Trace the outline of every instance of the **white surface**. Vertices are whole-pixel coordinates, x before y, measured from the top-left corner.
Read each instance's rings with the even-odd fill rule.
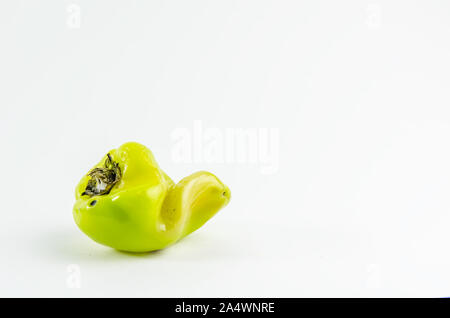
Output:
[[[184,296],[287,296],[449,296],[450,152],[450,6],[448,1],[134,1],[26,1],[1,2],[0,7],[0,110],[1,172],[0,296]],[[97,245],[79,231],[72,219],[74,185],[105,152],[131,139],[149,145],[164,170],[176,180],[194,171],[205,169],[216,173],[232,190],[232,203],[202,229],[170,249],[148,255],[128,255]],[[172,136],[181,127],[193,132],[195,120],[222,133],[228,128],[278,128],[277,168],[269,174],[261,174],[262,156],[253,162],[210,163],[203,157],[195,163],[177,163],[172,154],[175,145]],[[80,25],[72,15],[80,8]]]

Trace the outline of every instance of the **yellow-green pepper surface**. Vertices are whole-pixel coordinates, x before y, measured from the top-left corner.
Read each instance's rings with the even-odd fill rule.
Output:
[[[83,232],[96,242],[122,251],[139,252],[145,252],[162,249],[176,242],[200,227],[229,202],[231,194],[229,188],[222,183],[216,176],[208,172],[197,172],[183,179],[177,185],[160,169],[152,153],[147,147],[135,142],[129,142],[116,149],[111,150],[89,173],[82,178],[76,188],[75,194],[76,200],[73,210],[73,215],[76,223]]]

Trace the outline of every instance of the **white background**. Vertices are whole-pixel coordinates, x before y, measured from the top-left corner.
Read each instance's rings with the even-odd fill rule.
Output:
[[[407,296],[450,296],[450,255],[448,251],[450,216],[450,6],[448,1],[268,1],[264,0],[180,1],[41,1],[23,0],[0,3],[0,113],[1,169],[0,296],[71,296],[222,297]],[[202,168],[216,173],[232,190],[231,204],[193,235],[161,252],[137,255],[122,253],[96,244],[78,230],[73,220],[74,188],[80,178],[109,150],[129,140],[141,142],[152,150],[161,166],[175,181]],[[173,133],[178,127],[192,130],[196,119],[209,128],[279,129],[278,168],[273,174],[261,174],[261,162],[198,163],[178,163],[173,160]],[[80,24],[73,20],[74,8],[80,10]]]

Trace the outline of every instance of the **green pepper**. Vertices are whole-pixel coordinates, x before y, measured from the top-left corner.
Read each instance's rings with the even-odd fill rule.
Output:
[[[79,228],[88,236],[95,241],[118,250],[134,252],[145,252],[162,249],[176,242],[199,228],[222,208],[227,205],[230,199],[230,189],[211,173],[201,171],[188,176],[176,184],[160,169],[151,151],[143,145],[133,142],[129,142],[116,149],[109,151],[101,161],[86,175],[82,178],[76,188],[75,194],[76,200],[73,210],[74,219]]]

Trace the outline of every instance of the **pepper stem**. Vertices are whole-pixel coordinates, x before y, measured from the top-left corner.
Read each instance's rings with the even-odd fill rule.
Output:
[[[121,171],[118,163],[114,161],[109,153],[108,153],[104,163],[104,167],[98,167],[93,169],[87,174],[90,178],[87,184],[85,191],[80,195],[87,195],[91,197],[93,196],[109,194],[114,185],[120,181],[121,177]]]

